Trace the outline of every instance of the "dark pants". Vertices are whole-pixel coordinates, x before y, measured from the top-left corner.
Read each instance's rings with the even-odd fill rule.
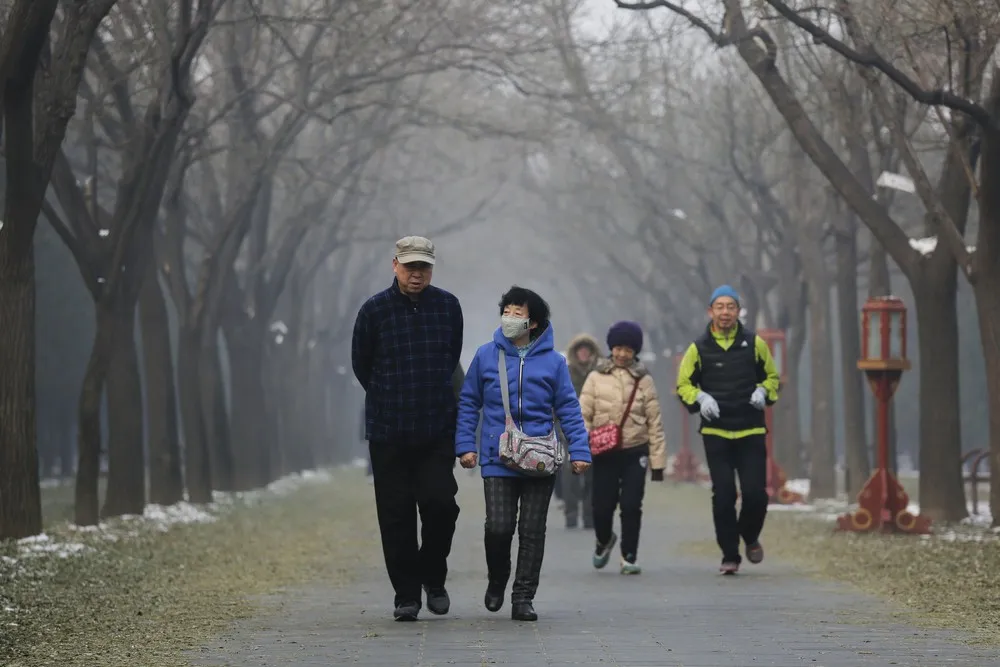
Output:
[[[450,552],[459,509],[455,499],[458,489],[454,473],[455,458],[452,441],[448,440],[428,446],[394,443],[370,443],[369,450],[372,465],[377,512],[386,567],[395,592],[395,605],[421,601],[421,585],[432,587],[444,586],[447,575],[447,558]],[[418,508],[422,527],[419,547],[417,532],[417,514]]]
[[[516,527],[518,534],[519,547],[515,577],[510,599],[514,603],[533,600],[538,587],[544,552],[547,516],[555,482],[555,475],[542,478],[516,477],[484,477],[484,488],[486,512],[485,531],[485,547],[490,587],[505,588],[511,573],[511,547]]]
[[[610,452],[594,458],[592,466],[593,476],[593,517],[597,543],[604,545],[611,540],[615,509],[620,507],[621,523],[621,554],[632,563],[637,555],[641,525],[642,509],[648,463],[648,444]]]
[[[564,511],[567,526],[577,526],[581,508],[584,526],[590,528],[593,524],[592,484],[593,477],[590,469],[579,475],[573,473],[571,465],[564,465],[558,473],[563,491]]]
[[[766,444],[764,435],[755,435],[733,440],[709,435],[703,436],[707,464],[711,477],[713,493],[712,504],[717,543],[722,551],[724,561],[740,563],[741,559],[739,550],[741,537],[746,545],[756,543],[763,528],[768,506],[768,498],[766,488]],[[740,484],[741,508],[738,518],[735,507],[737,499],[736,478],[738,474]]]

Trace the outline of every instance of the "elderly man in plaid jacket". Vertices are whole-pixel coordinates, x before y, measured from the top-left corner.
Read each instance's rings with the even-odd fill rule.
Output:
[[[435,614],[447,614],[451,603],[445,587],[448,559],[458,515],[454,446],[457,406],[452,380],[459,363],[463,339],[463,313],[457,297],[430,284],[435,260],[434,244],[424,237],[410,236],[398,240],[392,264],[395,276],[391,286],[369,298],[357,313],[352,342],[352,364],[355,375],[365,391],[365,426],[374,481],[377,510],[387,571],[395,592],[394,617],[400,621],[415,621],[422,606],[421,588],[426,595],[428,609]],[[417,511],[422,525],[418,544]]]

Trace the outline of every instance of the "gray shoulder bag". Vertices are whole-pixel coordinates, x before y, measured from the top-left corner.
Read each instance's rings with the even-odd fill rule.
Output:
[[[506,428],[499,441],[499,454],[501,461],[506,467],[529,476],[544,477],[554,475],[563,463],[564,457],[554,428],[550,435],[539,437],[529,436],[519,429],[511,414],[505,350],[500,349],[498,363],[499,377],[506,420]]]

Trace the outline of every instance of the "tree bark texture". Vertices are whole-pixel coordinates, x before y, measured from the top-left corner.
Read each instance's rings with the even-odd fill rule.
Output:
[[[156,263],[150,261],[139,297],[139,308],[146,388],[147,436],[149,451],[149,501],[158,505],[171,505],[183,500],[183,483],[177,419],[177,400],[166,302],[160,285]]]
[[[33,243],[30,236],[26,239],[15,238],[14,227],[9,227],[12,217],[26,214],[17,195],[8,189],[5,210],[5,229],[0,230],[0,378],[0,494],[0,539],[15,539],[37,534],[42,530],[41,506],[38,473],[37,432],[35,405],[35,272]]]
[[[857,275],[858,258],[857,247],[857,226],[852,214],[844,216],[844,226],[836,233],[837,283],[837,302],[841,351],[841,366],[846,474],[846,491],[850,498],[856,496],[870,475],[871,471],[865,425],[864,401],[866,389],[861,372],[857,368],[857,361],[860,357],[860,329]]]
[[[184,465],[186,486],[189,500],[194,503],[204,504],[212,502],[213,475],[201,404],[199,373],[200,339],[199,332],[182,326],[178,336],[178,391],[184,441]]]
[[[272,464],[268,431],[268,417],[269,409],[266,403],[263,382],[263,363],[264,347],[263,334],[253,321],[246,326],[228,328],[227,341],[230,353],[231,395],[231,422],[234,459],[234,478],[237,488],[242,490],[257,488],[268,483]]]
[[[953,262],[948,276],[942,276],[929,268],[924,277],[912,283],[918,324],[919,374],[919,402],[920,462],[919,495],[921,512],[936,521],[959,521],[967,516],[961,467],[961,428],[959,406],[959,368],[950,351],[956,351],[959,340],[956,301],[956,274]]]
[[[206,445],[213,477],[214,489],[222,491],[240,490],[234,475],[234,454],[229,436],[229,425],[225,402],[219,347],[217,341],[215,328],[210,336],[201,331],[197,366],[198,394],[204,429]]]
[[[146,476],[142,387],[135,333],[136,307],[129,295],[122,295],[113,306],[110,323],[114,328],[106,384],[108,415],[108,484],[102,516],[141,515],[144,510],[146,498],[145,488]]]
[[[95,337],[81,387],[78,406],[78,459],[75,492],[75,524],[82,526],[98,524],[100,506],[98,486],[102,440],[101,408],[114,334],[113,315],[106,304],[96,303],[95,308]]]
[[[986,371],[988,399],[990,468],[991,472],[990,505],[994,525],[1000,524],[1000,131],[984,130],[982,143],[980,217],[977,245],[975,252],[975,265],[978,278],[974,286]],[[990,93],[990,108],[994,118],[1000,118],[1000,67],[994,67]]]

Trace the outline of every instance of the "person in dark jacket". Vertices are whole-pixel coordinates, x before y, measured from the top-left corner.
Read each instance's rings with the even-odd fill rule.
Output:
[[[511,571],[511,545],[516,530],[519,544],[516,570],[511,595],[511,618],[518,621],[536,621],[538,617],[533,605],[543,561],[547,516],[556,475],[530,476],[506,466],[499,457],[500,438],[507,430],[507,411],[503,401],[509,400],[510,413],[518,428],[529,436],[544,437],[552,434],[557,417],[568,440],[569,466],[579,475],[590,466],[589,440],[564,358],[554,348],[547,303],[533,291],[514,286],[503,296],[500,303],[501,323],[490,342],[480,347],[469,367],[460,398],[455,451],[463,467],[471,469],[479,463],[484,484],[486,515],[484,538],[488,575],[484,604],[491,613],[500,610]],[[500,376],[502,350],[510,399],[504,399]],[[480,437],[474,435],[481,422]]]
[[[582,512],[583,529],[593,530],[592,484],[593,470],[589,468],[584,474],[574,475],[569,468],[563,468],[560,477],[565,519],[567,528],[573,529],[578,527]],[[598,341],[588,334],[579,334],[570,341],[566,351],[567,363],[575,393],[579,396],[588,375],[596,366],[601,354]]]
[[[711,294],[708,312],[711,321],[702,335],[691,344],[684,355],[678,369],[677,396],[692,414],[700,412],[702,436],[713,489],[712,506],[717,542],[722,552],[721,573],[730,575],[738,572],[742,559],[739,549],[741,537],[745,545],[747,559],[755,565],[764,559],[764,551],[759,539],[767,513],[768,499],[766,488],[766,425],[764,409],[777,401],[780,381],[778,373],[766,342],[739,322],[740,302],[738,294],[732,287],[723,284]],[[742,501],[739,517],[735,507],[737,499],[736,480],[738,475]]]
[[[459,511],[455,473],[454,442],[457,407],[453,383],[462,348],[464,323],[461,306],[455,296],[430,284],[435,260],[434,244],[424,237],[410,236],[398,240],[392,265],[396,276],[391,287],[369,298],[357,314],[352,341],[352,364],[355,375],[365,391],[366,431],[374,480],[376,505],[387,571],[395,592],[395,619],[402,621],[415,621],[421,608],[421,587],[426,594],[428,610],[436,614],[447,614],[451,603],[446,589],[447,563]],[[418,545],[417,510],[422,530]]]

